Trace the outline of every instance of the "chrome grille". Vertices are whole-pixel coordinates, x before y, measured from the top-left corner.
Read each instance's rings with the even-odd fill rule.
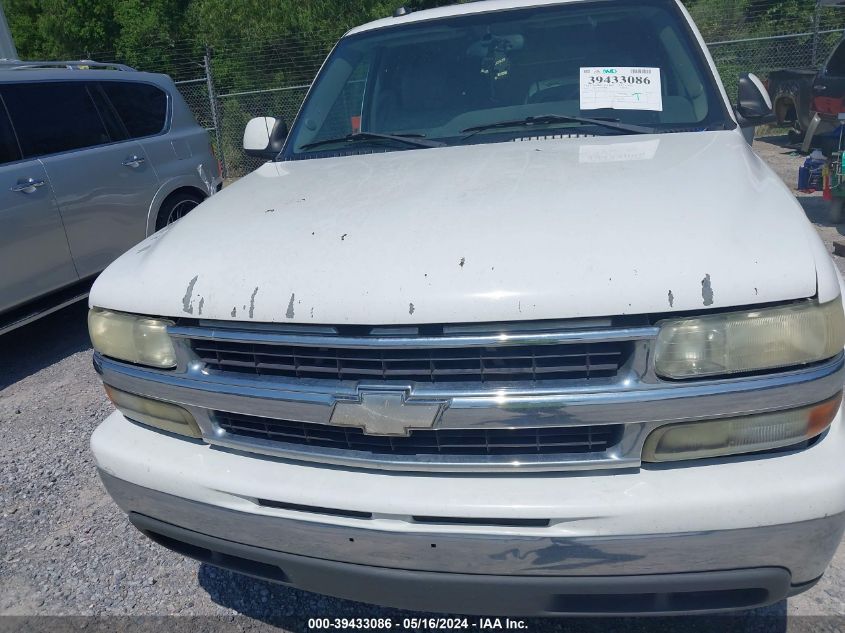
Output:
[[[231,435],[261,439],[285,444],[352,451],[382,455],[442,455],[459,456],[550,455],[602,453],[618,443],[622,435],[623,425],[603,425],[506,429],[452,429],[412,430],[408,437],[366,435],[361,429],[275,419],[216,411],[214,418],[220,427]]]
[[[195,354],[210,370],[282,377],[350,381],[375,380],[409,381],[430,383],[473,382],[483,383],[521,381],[537,382],[542,381],[615,377],[630,352],[630,343],[626,341],[613,342],[550,344],[485,347],[369,348],[364,347],[354,348],[193,339],[190,343]]]

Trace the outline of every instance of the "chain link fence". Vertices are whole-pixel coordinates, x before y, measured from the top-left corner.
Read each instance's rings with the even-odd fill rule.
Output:
[[[763,78],[772,71],[784,68],[818,68],[842,36],[842,30],[833,30],[816,33],[811,32],[799,34],[709,42],[708,47],[718,68],[728,94],[732,96],[736,92],[739,75],[744,72],[753,72]]]
[[[810,0],[795,3],[773,0],[698,0],[688,3],[688,8],[707,43],[729,95],[735,94],[739,75],[744,72],[752,72],[764,78],[771,71],[784,68],[819,68],[842,36],[845,25],[845,8],[822,6]]]
[[[227,158],[228,176],[240,176],[253,170],[264,161],[248,157],[241,152],[243,130],[249,118],[261,116],[274,116],[291,122],[296,115],[309,87],[309,83],[278,88],[236,92],[220,95],[218,99],[221,110],[221,118],[225,122],[221,130],[221,140],[224,154]]]
[[[212,47],[197,41],[155,43],[147,49],[122,55],[111,53],[85,53],[83,57],[106,61],[119,61],[143,70],[170,74],[200,124],[209,131],[226,178],[240,177],[256,168],[262,161],[245,156],[241,148],[243,129],[249,119],[258,116],[282,117],[289,122],[295,117],[313,78],[336,39],[349,25],[339,25],[331,32],[297,33],[295,38],[267,37],[225,43]],[[845,25],[845,8],[823,7],[810,0],[684,0],[699,28],[717,65],[729,96],[735,94],[739,75],[744,72],[754,72],[764,78],[771,71],[782,68],[819,68],[842,36]]]
[[[199,124],[211,133],[216,129],[207,80],[204,76],[193,80],[184,80],[175,82],[182,96],[190,108]]]

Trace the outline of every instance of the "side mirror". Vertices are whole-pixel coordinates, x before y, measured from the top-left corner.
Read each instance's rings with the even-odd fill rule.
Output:
[[[281,151],[288,132],[287,124],[283,120],[272,117],[258,117],[250,120],[245,129],[243,139],[243,147],[246,154],[253,157],[271,160],[277,156]]]
[[[738,101],[735,109],[740,127],[744,128],[753,127],[774,121],[775,117],[771,100],[768,91],[760,79],[752,73],[746,73],[739,78]]]

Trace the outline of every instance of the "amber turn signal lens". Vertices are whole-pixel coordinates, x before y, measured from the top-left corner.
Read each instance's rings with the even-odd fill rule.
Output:
[[[843,392],[839,392],[835,397],[816,406],[811,409],[808,417],[807,434],[808,439],[815,437],[825,431],[832,423],[841,405]]]
[[[816,437],[830,426],[838,412],[842,401],[842,391],[832,398],[812,406],[740,417],[695,422],[670,424],[656,428],[647,438],[643,448],[642,458],[643,462],[667,462],[728,456],[788,447]]]

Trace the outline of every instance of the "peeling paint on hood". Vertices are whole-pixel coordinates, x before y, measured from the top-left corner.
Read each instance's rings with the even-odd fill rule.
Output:
[[[625,143],[649,141],[646,136],[547,140],[408,151],[283,163],[268,163],[205,202],[200,209],[120,258],[102,274],[92,290],[90,304],[129,312],[179,317],[192,308],[193,297],[204,297],[203,319],[240,320],[248,317],[265,322],[390,324],[551,319],[712,309],[810,297],[816,293],[815,245],[808,242],[807,222],[795,198],[734,131],[661,135],[648,154],[631,161],[582,161],[585,146],[589,155],[626,154]]]

